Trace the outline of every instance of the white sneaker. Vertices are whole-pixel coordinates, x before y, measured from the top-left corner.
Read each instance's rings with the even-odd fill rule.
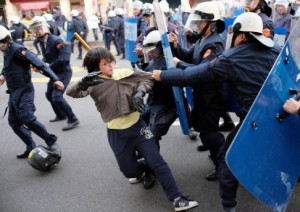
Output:
[[[137,178],[129,178],[128,182],[129,180],[129,183],[134,184],[141,182],[144,178],[144,172],[141,177]]]

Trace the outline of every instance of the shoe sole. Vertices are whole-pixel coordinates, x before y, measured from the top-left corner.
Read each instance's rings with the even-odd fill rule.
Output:
[[[64,118],[53,120],[48,121],[52,123],[55,122],[62,121],[68,119],[66,117]]]
[[[62,128],[62,131],[66,131],[76,128],[79,124],[81,122],[78,121],[74,123],[73,123],[72,127],[66,127]]]

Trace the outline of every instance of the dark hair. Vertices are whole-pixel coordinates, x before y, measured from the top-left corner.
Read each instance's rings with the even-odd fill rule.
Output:
[[[85,57],[83,63],[83,67],[87,69],[88,73],[94,72],[95,71],[99,71],[99,65],[102,59],[110,62],[116,62],[115,58],[114,57],[110,52],[110,51],[105,48],[101,47],[99,47],[88,51],[88,52]]]

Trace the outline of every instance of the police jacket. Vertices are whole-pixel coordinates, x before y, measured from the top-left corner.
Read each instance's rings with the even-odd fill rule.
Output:
[[[119,29],[120,25],[120,22],[118,20],[120,19],[117,17],[110,17],[106,26],[109,28],[103,28],[105,29],[105,33],[117,33]]]
[[[75,17],[73,17],[70,25],[70,29],[74,30],[74,32],[77,32],[81,37],[85,37],[87,35],[88,31],[88,27],[86,21],[85,21],[81,18],[77,16]]]
[[[94,101],[98,111],[99,111],[104,122],[106,123],[125,114],[131,113],[135,111],[132,100],[134,95],[138,89],[146,93],[151,89],[154,83],[152,79],[151,74],[141,71],[134,71],[127,69],[119,70],[121,69],[115,69],[114,73],[112,78],[104,78],[104,83],[94,86],[89,87],[86,91],[81,91],[78,87],[78,82],[71,83],[67,88],[66,93],[70,96],[76,98],[81,98],[90,95]]]
[[[49,67],[58,75],[60,76],[64,74],[64,72],[68,71],[72,71],[70,65],[71,52],[71,48],[70,45],[64,43],[62,39],[59,37],[54,35],[48,34],[47,40],[46,43],[46,47],[44,46],[45,44],[43,40],[40,43],[44,60],[45,62],[49,63]]]
[[[13,24],[10,28],[11,32],[11,35],[14,41],[20,43],[21,45],[24,41],[25,35],[25,31],[24,31],[25,29],[28,33],[29,32],[28,28],[27,28],[21,23],[17,24]]]
[[[183,60],[177,64],[177,67],[182,69],[203,63],[208,62],[212,60],[222,53],[224,49],[223,41],[217,32],[214,32],[204,39],[199,39],[194,46],[188,49],[183,48],[179,45],[177,48],[173,49],[174,55]],[[225,105],[228,98],[227,86],[225,83],[209,82],[204,83],[200,83],[193,87],[194,113],[197,109],[199,112],[203,112],[207,110],[223,110]]]
[[[146,30],[147,26],[147,22],[145,20],[142,11],[137,17],[138,21],[137,19],[137,37]]]
[[[170,71],[162,72],[161,77],[162,81],[167,84],[180,86],[195,85],[208,82],[229,82],[230,85],[237,99],[243,113],[246,114],[250,108],[266,78],[274,63],[280,51],[275,48],[268,48],[259,43],[255,40],[251,40],[239,45],[224,52],[215,60],[209,63],[200,64],[196,66],[188,68],[183,71],[181,69],[177,69]]]
[[[193,47],[187,49],[182,47],[178,44],[177,48],[172,47],[172,51],[174,55],[184,62],[180,62],[179,66],[181,67],[179,68],[184,68],[189,66],[196,65],[203,62],[208,62],[222,53],[224,49],[224,45],[223,41],[217,32],[214,32],[204,39],[199,39],[195,44]],[[207,50],[211,50],[208,53]]]
[[[54,35],[59,36],[60,34],[60,33],[57,26],[54,22],[55,21],[47,21],[47,22],[49,26],[50,33]]]
[[[64,21],[63,22],[63,17],[61,13],[62,12],[57,11],[53,13],[52,17],[54,21],[56,26],[61,27],[63,27]]]
[[[117,19],[118,24],[117,35],[119,39],[123,39],[124,41],[124,34],[125,36],[124,32],[125,34],[124,29],[124,20],[123,16],[119,15],[118,14],[116,21]]]
[[[30,51],[29,51],[23,46],[14,42],[9,45],[8,49],[5,50],[4,55],[4,62],[3,69],[1,74],[3,74],[6,80],[7,86],[10,93],[31,83],[31,69],[30,65],[32,65],[43,72],[44,75],[50,78],[55,81],[60,80],[51,69],[41,60],[34,54]]]
[[[264,13],[259,13],[258,15],[260,16],[263,22],[263,29],[268,29],[270,30],[270,34],[269,36],[272,40],[274,36],[274,24],[270,17],[269,17]]]
[[[168,86],[161,82],[155,82],[155,83],[152,89],[149,93],[149,100],[148,104],[151,106],[152,105],[167,105],[170,107],[175,107],[175,103],[172,88]],[[151,72],[158,69],[163,70],[167,69],[164,55],[154,60],[151,60],[148,65],[145,69],[146,72]]]

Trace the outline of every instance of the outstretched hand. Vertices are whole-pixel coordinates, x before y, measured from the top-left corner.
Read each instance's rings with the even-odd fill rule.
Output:
[[[156,81],[161,81],[160,74],[161,76],[161,70],[154,70],[152,76]]]
[[[78,84],[79,88],[82,90],[87,90],[88,87],[97,85],[103,83],[104,81],[103,79],[98,76],[101,74],[101,71],[94,71],[96,72],[92,72],[87,75],[81,79],[81,80]]]

